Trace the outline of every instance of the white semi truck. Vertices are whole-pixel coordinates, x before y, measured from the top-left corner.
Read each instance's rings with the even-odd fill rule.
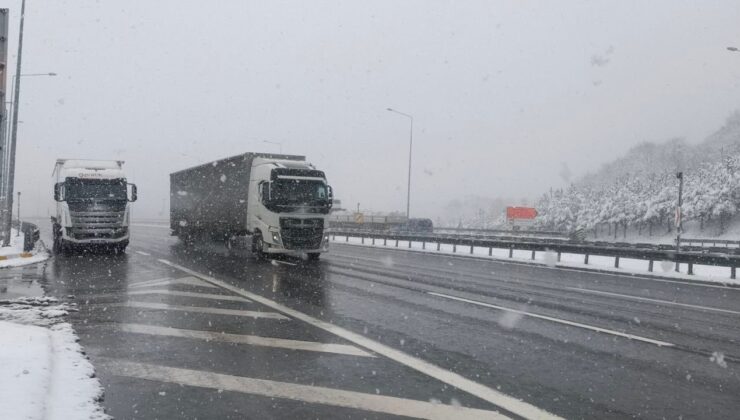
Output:
[[[188,243],[208,241],[224,241],[228,248],[236,247],[240,244],[251,245],[252,251],[259,256],[267,254],[288,254],[318,260],[320,253],[328,250],[327,218],[332,206],[332,190],[323,171],[318,170],[301,156],[257,153],[246,153],[180,171],[170,174],[170,225],[172,234]]]
[[[54,189],[54,199],[56,203],[56,213],[52,218],[54,252],[66,252],[83,248],[104,248],[113,252],[124,252],[129,242],[130,235],[129,231],[131,210],[131,203],[137,199],[136,186],[127,182],[127,178],[123,168],[124,161],[108,160],[58,159],[53,173]]]

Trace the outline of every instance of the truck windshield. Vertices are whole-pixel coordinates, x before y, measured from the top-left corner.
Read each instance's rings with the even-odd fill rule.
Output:
[[[107,180],[91,179],[67,178],[65,185],[65,196],[67,200],[103,199],[110,200],[127,200],[126,180],[118,179]]]
[[[275,204],[282,205],[325,204],[328,199],[328,190],[326,184],[321,181],[314,181],[294,179],[279,179],[273,182],[272,193],[272,199]]]

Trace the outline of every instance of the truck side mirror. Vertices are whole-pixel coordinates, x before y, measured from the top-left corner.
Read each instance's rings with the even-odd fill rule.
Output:
[[[61,202],[65,200],[64,197],[64,192],[63,183],[56,183],[54,186],[54,200],[57,202]]]
[[[128,201],[133,202],[137,201],[137,186],[134,184],[128,184],[131,188],[131,190],[130,197]]]
[[[327,200],[329,205],[329,209],[333,207],[333,189],[331,186],[327,185],[328,195]]]

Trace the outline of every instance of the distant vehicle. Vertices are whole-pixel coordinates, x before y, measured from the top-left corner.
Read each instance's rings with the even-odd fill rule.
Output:
[[[407,233],[433,233],[434,231],[433,223],[431,219],[421,218],[411,218],[405,223],[398,225],[393,226],[390,230],[392,232]]]
[[[53,174],[56,209],[55,215],[51,217],[53,232],[53,247],[55,252],[65,252],[84,247],[103,247],[114,252],[124,252],[129,243],[131,203],[137,200],[136,185],[128,183],[123,167],[124,162],[116,160],[98,160],[58,159]]]
[[[510,207],[512,206],[506,208],[506,215],[507,225],[513,230],[520,230],[523,228],[529,228],[533,226],[538,213],[536,209],[531,207]]]
[[[224,241],[228,248],[237,247],[251,239],[251,250],[260,257],[266,254],[288,254],[305,256],[309,259],[319,259],[320,253],[328,250],[328,235],[324,232],[333,201],[332,189],[327,183],[325,174],[306,161],[304,156],[246,153],[180,171],[170,174],[170,225],[172,234],[187,242]]]

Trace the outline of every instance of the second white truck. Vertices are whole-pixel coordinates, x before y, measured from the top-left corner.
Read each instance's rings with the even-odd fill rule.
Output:
[[[129,242],[129,231],[131,211],[130,203],[137,200],[136,186],[127,182],[127,178],[123,168],[123,161],[106,160],[58,159],[53,173],[55,209],[55,213],[52,217],[53,239],[54,252],[69,252],[77,249],[94,248],[103,248],[115,252],[124,252]]]
[[[256,153],[247,153],[212,162],[170,174],[170,225],[172,234],[187,242],[224,241],[229,248],[250,240],[252,251],[260,256],[267,254],[289,254],[318,260],[320,253],[328,250],[327,218],[332,206],[332,190],[323,171],[317,169],[302,156]]]

